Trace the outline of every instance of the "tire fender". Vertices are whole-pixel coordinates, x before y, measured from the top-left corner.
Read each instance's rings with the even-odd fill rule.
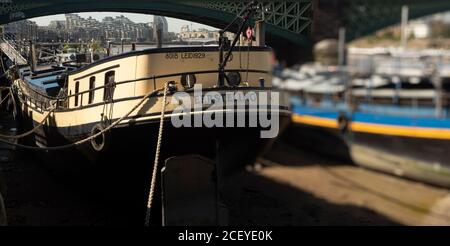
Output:
[[[109,130],[108,132],[103,132],[102,134],[95,138],[91,139],[91,145],[94,150],[98,152],[102,152],[107,150],[109,148],[111,139]],[[106,128],[103,124],[99,123],[99,124],[94,125],[92,129],[91,130],[91,136],[92,136],[102,131]]]

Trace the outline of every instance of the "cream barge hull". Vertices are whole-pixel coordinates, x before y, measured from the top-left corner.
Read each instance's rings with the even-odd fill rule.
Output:
[[[243,167],[244,163],[248,165],[270,140],[260,138],[262,127],[209,127],[174,127],[170,120],[174,111],[181,103],[173,103],[172,98],[175,92],[184,92],[195,102],[193,85],[201,85],[205,93],[213,91],[225,97],[225,93],[269,93],[274,92],[271,86],[271,50],[266,47],[247,47],[235,48],[232,56],[224,70],[230,79],[224,87],[217,87],[219,53],[217,47],[186,47],[182,48],[163,48],[132,52],[107,58],[80,68],[56,67],[35,73],[26,67],[19,69],[20,78],[15,81],[16,95],[19,101],[22,115],[31,128],[43,123],[42,127],[38,127],[33,139],[37,146],[44,147],[66,145],[86,138],[124,116],[148,94],[161,88],[169,81],[174,82],[175,88],[167,94],[164,130],[161,149],[162,159],[187,154],[200,154],[213,160],[220,159],[217,153],[224,152],[227,166]],[[115,160],[126,161],[132,155],[136,158],[153,157],[161,115],[163,92],[151,96],[140,106],[110,131],[91,141],[71,149],[61,151],[85,157],[92,163]],[[193,119],[195,114],[205,114],[222,113],[227,117],[236,118],[241,115],[255,115],[258,104],[240,108],[217,110],[204,105],[200,111],[190,113]],[[280,130],[289,120],[288,102],[282,95],[275,108],[268,105],[267,114],[279,117]]]

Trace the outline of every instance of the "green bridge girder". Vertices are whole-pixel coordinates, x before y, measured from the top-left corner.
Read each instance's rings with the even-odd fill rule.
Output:
[[[408,5],[410,10],[410,19],[417,18],[436,13],[450,10],[450,0],[285,0],[263,0],[258,2],[259,9],[255,19],[264,19],[267,24],[267,42],[276,52],[277,57],[291,64],[311,59],[311,47],[313,42],[328,38],[337,38],[338,28],[346,27],[348,41],[367,35],[383,28],[400,22],[400,14],[402,5]],[[58,14],[68,13],[102,11],[115,12],[128,12],[160,15],[188,20],[220,28],[224,27],[229,23],[248,1],[214,0],[77,0],[0,0],[0,24],[36,17]]]
[[[403,5],[407,5],[409,8],[409,19],[415,19],[436,13],[450,11],[450,0],[346,0],[343,6],[343,21],[348,31],[348,38],[350,40],[367,35],[389,26],[400,23],[401,19],[401,9]]]
[[[289,0],[285,1],[275,0],[265,0],[258,3],[260,7],[256,19],[265,19],[268,24],[269,35],[273,35],[300,45],[306,45],[311,40],[318,40],[314,37],[315,32],[311,30],[313,25],[315,30],[324,32],[329,36],[335,35],[339,26],[346,26],[349,40],[366,35],[390,25],[399,23],[401,6],[406,5],[410,6],[410,18],[414,19],[435,13],[450,10],[450,0]],[[231,21],[244,5],[246,1],[192,0],[167,0],[163,1],[151,0],[22,0],[0,0],[0,24],[36,17],[56,14],[95,11],[110,11],[144,13],[161,15],[189,20],[221,28]],[[317,18],[323,18],[327,21],[322,22]],[[318,15],[324,9],[326,14]],[[335,16],[328,20],[327,15]],[[314,26],[314,22],[321,23]],[[261,9],[265,10],[263,15]]]
[[[193,21],[200,23],[222,28],[232,21],[236,15],[246,3],[241,1],[195,0],[167,0],[163,1],[149,0],[39,0],[2,0],[0,3],[0,24],[36,17],[56,14],[82,12],[100,11],[130,12],[160,15]],[[265,0],[258,3],[259,9],[255,19],[259,19],[264,18],[267,24],[267,30],[269,34],[279,38],[286,39],[297,44],[306,45],[308,41],[309,28],[311,23],[312,0],[270,1]],[[263,15],[261,9],[265,9]]]

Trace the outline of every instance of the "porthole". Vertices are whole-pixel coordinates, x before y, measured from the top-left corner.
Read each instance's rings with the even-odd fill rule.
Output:
[[[238,87],[241,82],[241,76],[239,72],[230,72],[228,73],[227,74],[227,82],[229,86],[234,87]]]
[[[181,77],[181,83],[185,89],[187,89],[191,88],[195,85],[196,81],[196,76],[193,74],[183,74]]]

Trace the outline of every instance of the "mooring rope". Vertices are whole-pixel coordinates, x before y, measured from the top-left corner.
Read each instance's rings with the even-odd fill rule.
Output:
[[[31,130],[21,134],[17,135],[8,135],[0,134],[0,138],[14,139],[18,139],[23,138],[33,133],[40,127],[43,125],[50,115],[56,108],[55,106],[54,106],[41,121],[42,122],[39,122],[37,126],[36,126],[32,129]],[[5,97],[0,103],[0,107],[6,99],[11,96],[14,104],[14,110],[16,107],[15,102],[13,96],[12,88],[10,87],[8,87],[9,91],[7,95]]]
[[[247,58],[246,77],[245,82],[248,83],[249,72],[250,62],[250,47],[252,44],[252,37],[250,37],[250,40],[248,44],[247,51]]]
[[[20,144],[11,142],[0,138],[0,142],[13,146],[24,149],[30,150],[53,151],[57,150],[61,150],[74,147],[82,144],[92,140],[106,132],[110,130],[121,122],[126,118],[133,112],[141,105],[145,102],[145,100],[161,91],[163,89],[156,89],[151,92],[147,94],[128,112],[120,118],[107,127],[101,131],[84,139],[80,140],[76,142],[65,145],[48,147],[38,147]],[[9,135],[7,138],[11,138]]]
[[[8,73],[13,70],[14,68],[15,70],[15,65],[14,65],[10,67],[6,70],[3,68],[3,74],[0,75],[0,78],[2,78],[10,74]]]
[[[32,129],[24,133],[17,135],[6,135],[0,134],[0,138],[14,139],[18,139],[23,138],[33,133],[44,124],[50,115],[56,108],[55,106],[54,108],[52,108],[40,122]]]
[[[13,118],[16,119],[17,108],[15,98],[14,99],[13,87],[10,87],[9,89],[12,102],[13,106]]]
[[[150,217],[153,199],[155,187],[156,185],[156,177],[158,166],[160,153],[160,149],[162,141],[164,122],[166,103],[166,97],[168,89],[168,86],[169,82],[165,84],[163,98],[160,120],[160,122],[158,136],[156,149],[155,154],[153,169],[150,186],[149,195],[147,202],[147,208],[145,222],[145,226],[149,226],[150,224]]]
[[[126,118],[140,106],[145,100],[154,95],[163,89],[157,89],[147,94],[126,114],[107,127],[101,131],[89,137],[70,144],[60,146],[48,147],[41,147],[29,146],[10,142],[1,138],[17,139],[33,133],[36,129],[42,125],[54,110],[56,107],[49,111],[40,124],[33,129],[25,133],[16,136],[12,136],[4,135],[0,134],[0,142],[15,146],[21,148],[31,150],[60,150],[73,147],[84,143],[93,139],[110,130]],[[150,222],[150,217],[153,200],[156,184],[156,176],[158,168],[160,152],[161,148],[164,124],[167,97],[168,87],[169,82],[166,82],[163,91],[163,97],[158,136],[154,162],[150,185],[149,195],[147,203],[147,209],[145,223],[146,226],[149,226]]]
[[[4,98],[0,101],[0,106],[5,102],[3,101],[7,101],[6,100],[10,95],[11,97],[11,92],[8,92]]]
[[[3,198],[1,192],[0,194],[0,226],[6,226],[7,224],[7,216],[5,207]]]

